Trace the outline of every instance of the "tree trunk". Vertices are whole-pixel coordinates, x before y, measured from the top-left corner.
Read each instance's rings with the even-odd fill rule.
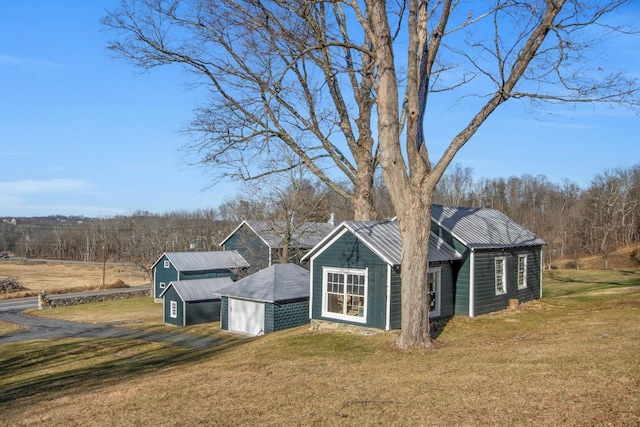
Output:
[[[433,346],[430,336],[429,315],[429,300],[427,284],[429,239],[431,222],[431,204],[433,192],[419,196],[413,197],[409,207],[409,212],[399,221],[403,242],[402,265],[401,263],[402,286],[401,296],[402,311],[401,332],[396,343],[398,347],[404,349],[412,347],[424,347],[429,348]]]
[[[354,220],[361,221],[373,220],[377,218],[377,213],[375,209],[372,196],[373,190],[373,174],[371,173],[368,178],[362,173],[358,178],[354,194],[352,197],[352,202],[354,209]]]

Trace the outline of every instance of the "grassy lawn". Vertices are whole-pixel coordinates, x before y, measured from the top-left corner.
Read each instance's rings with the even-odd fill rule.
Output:
[[[640,423],[640,271],[554,271],[545,277],[545,299],[524,304],[516,311],[505,311],[475,318],[456,317],[447,322],[436,340],[436,350],[400,352],[389,344],[397,333],[381,333],[368,336],[346,331],[309,331],[306,326],[249,340],[229,340],[219,347],[189,351],[160,344],[110,339],[35,341],[0,346],[0,425],[330,425],[432,425],[436,426],[593,425],[632,426]],[[143,298],[120,305],[107,303],[52,310],[42,313],[75,320],[121,323],[139,328],[162,328],[160,306]],[[188,328],[191,333],[219,335],[217,323]]]

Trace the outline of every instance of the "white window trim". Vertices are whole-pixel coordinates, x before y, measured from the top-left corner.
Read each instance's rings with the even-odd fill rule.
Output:
[[[165,260],[163,266],[164,264],[164,268],[166,269],[170,268],[170,262],[169,260]]]
[[[494,286],[496,295],[503,295],[507,293],[507,278],[506,257],[495,257],[494,260]],[[498,276],[496,270],[495,272],[495,267],[496,263],[501,260],[503,264],[502,267],[502,277],[503,287],[504,291],[499,291],[498,288],[498,280],[497,282]]]
[[[166,283],[164,282],[160,282],[159,285],[160,288],[163,289],[166,287]]]
[[[170,303],[170,317],[173,318],[177,318],[178,305],[176,301],[171,300]]]
[[[518,267],[517,276],[518,288],[519,290],[528,288],[527,287],[527,270],[528,256],[525,254],[521,255],[518,255]],[[520,283],[520,263],[523,259],[524,267],[523,281],[524,282]]]
[[[442,289],[441,285],[442,281],[442,272],[441,274],[442,267],[432,267],[434,268],[429,268],[428,273],[437,273],[437,284],[436,301],[436,305],[437,309],[429,312],[429,317],[436,317],[441,315],[441,299]],[[427,279],[428,282],[428,276]]]
[[[345,321],[365,324],[367,321],[368,293],[368,269],[351,269],[327,267],[322,267],[322,316],[328,318]],[[364,281],[365,285],[364,294],[364,301],[363,316],[350,316],[327,311],[327,273],[350,274],[364,275]]]

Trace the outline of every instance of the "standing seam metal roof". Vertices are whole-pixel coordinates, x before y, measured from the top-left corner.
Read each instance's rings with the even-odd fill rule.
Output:
[[[182,272],[215,270],[246,267],[250,267],[248,263],[237,251],[211,251],[209,252],[167,252],[164,254],[171,262],[178,271]]]
[[[233,285],[232,279],[228,277],[221,277],[217,278],[214,278],[187,280],[175,281],[170,282],[160,295],[161,298],[172,285],[182,300],[187,302],[192,301],[203,301],[217,299],[221,298],[218,291],[228,286]]]
[[[310,248],[314,246],[324,238],[328,234],[336,228],[331,223],[304,222],[294,226],[292,232],[290,244],[290,248]],[[284,240],[287,223],[283,221],[268,222],[264,221],[257,221],[245,220],[234,231],[221,242],[221,246],[244,225],[246,225],[271,248],[282,248]]]
[[[396,221],[346,221],[342,224],[359,239],[388,263],[394,266],[400,265],[402,258],[402,241],[399,227]],[[458,259],[462,257],[455,249],[433,233],[429,235],[429,261],[434,262]]]
[[[499,211],[488,208],[469,208],[432,205],[432,217],[435,222],[450,232],[468,248],[501,248],[523,246],[538,246],[543,245],[547,243]]]

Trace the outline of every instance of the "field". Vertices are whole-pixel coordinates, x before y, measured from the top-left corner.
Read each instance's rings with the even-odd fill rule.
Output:
[[[398,351],[390,344],[396,333],[365,334],[346,331],[311,331],[303,327],[246,340],[221,332],[217,324],[188,327],[186,332],[222,338],[220,346],[192,351],[159,344],[113,339],[74,339],[3,344],[0,353],[0,425],[96,425],[242,425],[357,425],[508,426],[531,425],[596,426],[631,426],[640,425],[640,270],[599,271],[593,270],[554,270],[545,276],[545,298],[521,305],[519,310],[509,310],[474,318],[455,317],[438,329],[435,350]],[[97,322],[114,321],[139,329],[184,331],[160,325],[159,305],[146,298],[118,303],[105,303],[59,309],[43,312],[60,318]]]
[[[45,290],[50,293],[79,291],[100,288],[103,280],[103,264],[68,263],[33,261],[23,261],[15,259],[4,260],[0,261],[0,280],[10,278],[18,280],[23,287],[27,288],[27,291],[11,294],[0,294],[0,299],[20,297],[37,295],[40,291]],[[105,278],[105,284],[109,285],[121,281],[130,286],[149,284],[150,279],[141,268],[133,266],[106,264],[104,268]]]

